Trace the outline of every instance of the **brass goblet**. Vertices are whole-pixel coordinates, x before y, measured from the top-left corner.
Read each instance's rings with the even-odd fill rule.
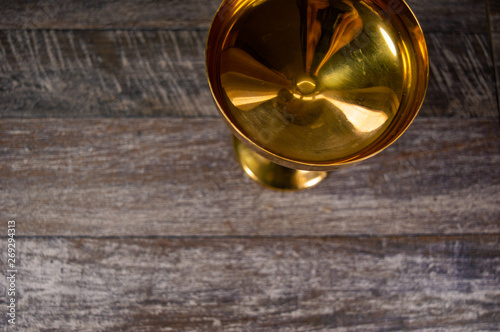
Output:
[[[213,96],[223,118],[234,134],[234,148],[237,159],[247,174],[256,181],[271,188],[289,190],[309,188],[326,178],[327,171],[371,157],[391,144],[406,130],[417,114],[424,98],[427,87],[429,66],[426,43],[421,28],[405,1],[398,0],[224,0],[215,15],[209,33],[206,50],[206,60],[208,79]]]

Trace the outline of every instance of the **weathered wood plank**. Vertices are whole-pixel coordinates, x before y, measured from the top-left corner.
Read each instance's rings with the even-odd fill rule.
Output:
[[[25,0],[3,1],[0,16],[0,29],[98,29],[121,28],[141,29],[162,28],[208,28],[221,0],[169,0],[165,1],[143,0],[104,0],[88,2],[79,1],[45,0],[33,1]],[[485,1],[467,0],[410,0],[408,3],[418,18],[425,32],[448,31],[475,32],[485,32],[488,27]]]
[[[429,50],[429,55],[431,64],[430,69],[429,86],[422,115],[468,117],[485,116],[498,117],[493,62],[491,58],[491,48],[488,34],[463,34],[453,35],[445,33],[426,34],[426,39]]]
[[[188,117],[201,116],[218,117],[208,86],[204,62],[206,30],[150,31],[39,31],[16,30],[0,32],[0,117],[91,117],[179,116]],[[426,101],[421,112],[421,116],[498,117],[493,65],[488,34],[452,34],[432,33],[427,35],[431,64],[430,82]]]
[[[381,331],[394,330],[495,331],[500,324],[500,236],[437,237],[340,238],[186,239],[105,239],[17,238],[20,263],[17,276],[17,322],[19,330],[96,331],[268,331]],[[1,293],[0,302],[5,306],[5,293]],[[6,280],[1,278],[0,286],[4,287]],[[22,228],[24,221],[19,221],[17,226]]]
[[[497,119],[418,119],[401,139],[377,156],[354,166],[333,172],[325,182],[313,189],[297,193],[281,193],[262,188],[245,177],[233,158],[229,130],[217,119],[175,119],[0,120],[0,220],[15,219],[24,224],[20,234],[33,235],[145,236],[150,235],[295,235],[437,234],[500,233],[500,137]]]
[[[500,2],[493,0],[487,0],[490,28],[491,37],[492,45],[493,61],[495,69],[496,79],[496,86],[498,109],[499,115],[500,117]]]
[[[72,117],[105,116],[159,116],[163,115],[188,116],[217,114],[212,101],[205,72],[204,55],[206,31],[34,31],[18,30],[0,32],[0,67],[1,71],[0,92],[0,114],[5,117]]]
[[[473,32],[477,33],[487,31],[488,27],[486,2],[483,0],[478,1],[476,0],[406,0],[406,1],[416,16],[425,33],[434,32]]]
[[[496,83],[497,99],[499,116],[500,118],[500,31],[498,32],[492,32],[493,54],[493,60],[495,65]]]
[[[496,0],[487,0],[490,23],[491,30],[494,32],[500,32],[500,3]]]
[[[0,16],[0,29],[98,29],[121,28],[143,29],[160,28],[184,28],[188,27],[201,28],[207,28],[210,24],[212,18],[221,2],[220,0],[165,0],[161,1],[151,0],[107,0],[91,1],[41,0],[37,1],[23,0],[17,1],[3,1]]]

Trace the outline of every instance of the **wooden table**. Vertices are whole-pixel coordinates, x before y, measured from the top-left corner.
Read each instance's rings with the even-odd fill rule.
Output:
[[[400,140],[379,155],[358,165],[334,172],[318,188],[296,193],[279,193],[262,188],[244,176],[231,154],[230,134],[217,115],[205,78],[204,45],[210,21],[218,6],[219,0],[120,1],[4,0],[0,10],[0,267],[7,276],[8,220],[15,220],[16,265],[15,296],[9,296],[10,280],[0,278],[1,331],[368,331],[405,330],[440,331],[500,331],[500,141],[499,137],[500,3],[494,0],[413,0],[409,2],[421,23],[427,39],[431,61],[430,83],[426,101],[416,121]],[[16,327],[9,326],[5,319],[10,298],[16,299]]]

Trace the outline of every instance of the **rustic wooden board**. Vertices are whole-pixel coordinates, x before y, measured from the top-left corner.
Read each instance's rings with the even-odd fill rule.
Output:
[[[466,117],[489,116],[494,117],[498,116],[493,62],[491,58],[491,49],[489,36],[485,34],[460,34],[437,33],[425,35],[429,51],[429,55],[431,64],[430,69],[429,86],[422,115],[430,116],[451,116]],[[478,68],[482,68],[479,73]]]
[[[207,81],[204,60],[206,30],[128,31],[38,31],[15,30],[0,32],[0,117],[32,118],[37,117],[97,117],[178,116],[187,117],[202,116],[217,117],[217,110],[212,100]],[[431,62],[430,81],[426,101],[421,112],[422,116],[480,117],[498,117],[494,72],[488,33],[468,34],[429,33],[427,37]]]
[[[497,102],[499,106],[498,110],[500,116],[500,2],[493,0],[487,0],[490,28],[491,37],[492,45],[493,61],[495,68],[496,80]]]
[[[495,32],[500,32],[500,3],[496,0],[487,0],[489,17],[490,19],[490,26],[492,31]]]
[[[246,177],[233,159],[229,132],[219,120],[206,83],[204,64],[205,40],[211,18],[221,0],[103,0],[88,2],[72,0],[8,0],[0,4],[0,228],[5,229],[6,220],[17,220],[18,295],[18,330],[33,331],[263,331],[385,331],[390,330],[497,331],[500,324],[500,129],[497,122],[500,52],[500,6],[495,0],[408,0],[426,34],[431,62],[429,91],[419,118],[399,141],[378,156],[354,166],[333,172],[325,182],[310,191],[284,194],[259,187]],[[0,307],[5,307],[6,278],[0,278]],[[6,253],[6,236],[0,234],[0,252]],[[6,256],[0,253],[0,265],[5,270]],[[12,331],[2,319],[0,331]]]
[[[493,54],[493,58],[495,66],[496,82],[497,99],[499,116],[500,118],[500,31],[498,32],[492,32]]]
[[[177,31],[35,31],[17,30],[0,32],[0,65],[2,76],[0,83],[0,114],[5,117],[55,117],[122,116],[154,116],[169,115],[180,116],[217,115],[208,86],[205,70],[204,55],[206,31],[189,30]]]
[[[168,0],[164,1],[144,0],[112,0],[85,2],[81,1],[43,0],[35,2],[27,0],[13,0],[2,3],[2,10],[0,14],[0,29],[99,29],[120,28],[141,29],[164,28],[208,28],[221,0]],[[485,1],[469,0],[409,0],[408,2],[426,32],[442,31],[483,32],[488,28],[487,14]]]
[[[183,28],[187,27],[200,28],[207,28],[210,24],[212,18],[222,0],[165,0],[161,1],[151,0],[101,0],[97,1],[57,0],[43,0],[34,2],[27,0],[15,1],[4,1],[0,15],[0,29],[98,29],[121,28],[141,29],[164,28]]]
[[[416,16],[425,33],[432,32],[483,32],[488,30],[488,14],[485,0],[406,0],[406,1]]]
[[[497,119],[418,119],[401,139],[377,156],[354,166],[336,171],[317,188],[297,193],[282,193],[263,188],[248,179],[233,159],[229,130],[217,119],[109,119],[81,120],[59,119],[7,120],[0,120],[0,220],[17,219],[23,226],[18,230],[22,235],[114,236],[185,235],[194,236],[217,235],[294,235],[454,234],[500,233],[500,137]]]
[[[97,331],[290,331],[383,331],[394,330],[495,331],[500,325],[500,236],[485,236],[349,238],[208,238],[178,239],[170,238],[132,239],[106,238],[100,239],[78,238],[17,238],[20,263],[17,276],[18,330]],[[5,279],[1,278],[0,285],[5,286]]]

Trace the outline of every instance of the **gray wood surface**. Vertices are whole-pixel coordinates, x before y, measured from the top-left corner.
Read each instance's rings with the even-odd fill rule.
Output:
[[[332,172],[326,181],[314,189],[297,193],[281,193],[262,188],[244,176],[233,157],[229,131],[219,119],[189,119],[1,120],[0,125],[0,199],[3,203],[0,219],[24,220],[22,235],[106,236],[187,235],[191,236],[256,235],[351,235],[500,233],[500,138],[497,119],[416,119],[402,138],[377,156],[353,166]]]
[[[500,2],[495,0],[487,0],[490,23],[491,30],[495,32],[500,32]]]
[[[494,68],[491,53],[490,39],[488,34],[427,33],[425,38],[429,49],[430,65],[429,87],[427,93],[424,107],[422,109],[422,115],[431,116],[480,117],[485,116],[498,117],[497,106]]]
[[[195,238],[189,239],[159,238],[18,238],[21,257],[19,280],[19,331],[302,331],[410,331],[498,331],[500,310],[500,236],[419,236],[414,237],[350,238]],[[20,228],[25,221],[18,221]]]
[[[408,0],[427,37],[431,64],[429,92],[418,119],[397,142],[374,158],[331,173],[321,185],[305,192],[285,193],[266,190],[244,176],[232,155],[230,131],[219,120],[207,86],[204,65],[204,45],[210,21],[220,0],[67,0],[0,0],[0,269],[6,272],[6,220],[16,219],[18,327],[6,325],[7,279],[0,278],[0,331],[390,331],[499,331],[500,325],[500,136],[498,95],[500,66],[500,2],[496,0]]]
[[[142,29],[165,28],[207,28],[221,1],[217,0],[110,0],[84,1],[72,0],[68,1],[62,0],[42,0],[34,2],[29,0],[3,0],[0,15],[0,29],[100,29],[119,28]]]
[[[485,0],[408,0],[406,1],[417,18],[425,33],[434,32],[453,33],[457,32],[468,33],[474,33],[483,32],[488,29],[488,13]]]
[[[491,34],[492,38],[494,63],[495,65],[495,74],[496,76],[495,83],[497,94],[497,102],[499,106],[498,110],[499,114],[499,119],[500,117],[500,64],[500,31],[498,32],[494,32],[494,30]]]
[[[500,2],[493,0],[488,0],[487,4],[488,6],[490,29],[492,45],[493,61],[495,69],[495,76],[496,74],[495,83],[496,81],[497,102],[499,106],[499,117],[500,115],[500,52]]]
[[[129,29],[198,28],[207,29],[218,7],[222,1],[218,0],[109,0],[87,1],[40,0],[35,2],[28,0],[3,0],[0,15],[0,29],[94,29],[125,28]],[[416,15],[425,32],[432,32],[455,31],[476,33],[485,31],[488,27],[486,4],[485,0],[409,0],[408,4]]]
[[[0,107],[0,114],[4,117],[80,117],[103,116],[176,116],[217,115],[207,83],[204,59],[206,32],[197,30],[165,31],[45,31],[14,30],[0,32],[0,66],[3,78],[0,82],[0,97],[3,101]]]
[[[181,116],[185,117],[204,116],[218,117],[208,86],[204,60],[206,30],[129,31],[125,30],[97,31],[39,31],[14,30],[0,32],[0,99],[0,117],[94,117]],[[430,81],[425,104],[421,111],[421,116],[480,117],[498,117],[493,64],[488,33],[428,33],[427,40],[431,62]]]

